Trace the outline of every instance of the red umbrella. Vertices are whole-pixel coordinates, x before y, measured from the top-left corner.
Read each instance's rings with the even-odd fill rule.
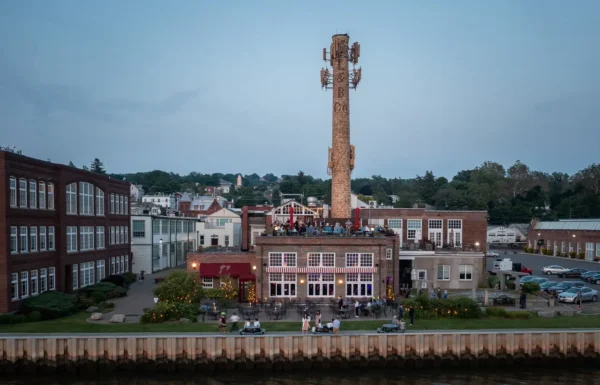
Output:
[[[290,218],[290,227],[293,227],[294,225],[294,210],[293,206],[290,206],[289,210]]]
[[[360,227],[359,222],[359,214],[360,210],[359,207],[356,207],[355,214],[355,218],[354,229],[356,232],[359,228]]]

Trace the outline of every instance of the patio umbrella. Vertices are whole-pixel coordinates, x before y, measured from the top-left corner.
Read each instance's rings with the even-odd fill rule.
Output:
[[[294,225],[294,210],[293,206],[290,206],[289,210],[290,220],[290,227],[293,227]]]
[[[355,231],[359,229],[359,214],[360,210],[359,207],[356,207],[355,214],[355,220],[354,227]]]

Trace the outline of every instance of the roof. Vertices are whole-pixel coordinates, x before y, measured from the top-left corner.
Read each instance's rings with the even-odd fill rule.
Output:
[[[561,220],[552,222],[548,221],[538,222],[535,226],[535,230],[570,230],[593,231],[600,231],[600,219],[569,219],[567,220]]]
[[[192,199],[191,198],[189,194],[187,193],[189,192],[184,192],[184,193],[181,198],[180,201],[181,202],[191,202]]]

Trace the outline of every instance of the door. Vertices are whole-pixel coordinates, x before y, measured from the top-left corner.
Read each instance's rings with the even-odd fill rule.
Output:
[[[218,246],[218,242],[219,240],[217,235],[213,235],[212,237],[211,235],[211,246]]]
[[[437,247],[442,247],[442,232],[440,231],[430,231],[429,234],[429,240]]]
[[[240,303],[244,302],[244,303],[248,302],[248,295],[251,283],[250,281],[244,281],[239,283],[238,300]]]
[[[413,260],[399,260],[399,278],[400,288],[412,288],[412,281],[411,276]]]

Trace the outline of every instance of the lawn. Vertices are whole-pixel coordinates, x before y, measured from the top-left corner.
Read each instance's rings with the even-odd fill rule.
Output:
[[[186,333],[217,332],[217,325],[215,321],[205,323],[187,324],[172,323],[168,324],[92,324],[85,321],[89,314],[83,313],[69,317],[50,321],[12,325],[0,325],[0,333],[122,333],[167,332]],[[415,325],[409,330],[475,330],[498,329],[579,328],[597,328],[600,324],[600,316],[574,316],[568,317],[517,319],[488,318],[470,319],[415,320]],[[341,330],[374,331],[387,320],[354,321],[342,321]],[[269,332],[300,331],[302,326],[299,320],[295,322],[263,322],[262,326]]]

